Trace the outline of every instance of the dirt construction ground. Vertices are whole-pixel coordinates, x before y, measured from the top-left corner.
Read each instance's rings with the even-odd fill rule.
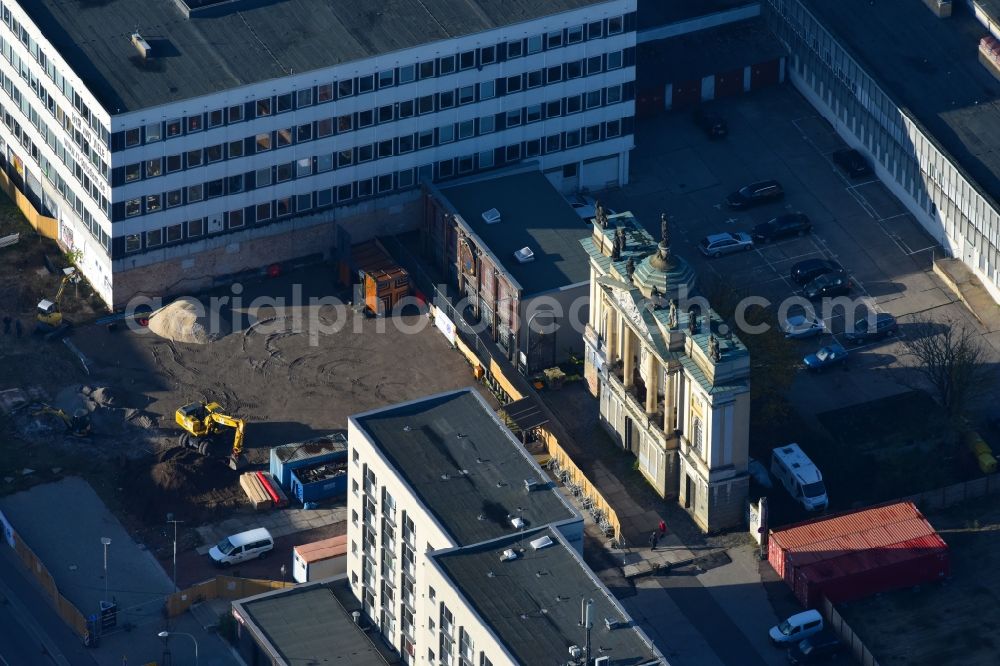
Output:
[[[167,538],[163,523],[168,512],[185,521],[184,546],[194,545],[191,527],[249,510],[234,471],[178,447],[174,411],[191,401],[218,401],[228,413],[246,420],[246,456],[253,469],[266,466],[270,446],[302,440],[346,426],[348,415],[438,392],[476,384],[467,361],[449,345],[427,317],[416,312],[392,319],[369,319],[349,309],[309,302],[333,294],[334,274],[326,265],[315,267],[197,297],[208,306],[212,297],[241,297],[246,305],[261,297],[268,302],[249,316],[249,309],[231,301],[218,308],[220,324],[212,327],[207,344],[176,343],[146,329],[113,331],[80,321],[69,339],[84,356],[83,361],[65,345],[29,336],[0,335],[0,495],[69,473],[83,475],[136,535],[157,551]],[[58,418],[36,412],[42,402],[71,414],[89,410],[94,433],[85,439],[68,436]],[[4,312],[33,324],[32,302],[3,299]],[[12,281],[7,269],[30,246],[3,249],[4,283]],[[12,412],[3,408],[14,404],[8,389],[21,389],[30,403]],[[74,295],[67,293],[63,311],[72,311]],[[216,452],[224,459],[229,449],[221,446]],[[40,262],[39,254],[30,254],[30,263]]]

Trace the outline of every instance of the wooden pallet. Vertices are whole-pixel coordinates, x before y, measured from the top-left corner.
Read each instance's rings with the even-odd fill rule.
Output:
[[[255,510],[265,510],[273,507],[273,501],[270,495],[266,491],[256,474],[252,472],[248,472],[240,475],[240,484]]]

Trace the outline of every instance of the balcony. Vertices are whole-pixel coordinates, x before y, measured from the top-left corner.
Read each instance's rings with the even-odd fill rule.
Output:
[[[607,379],[605,386],[610,389],[612,393],[620,398],[638,415],[646,416],[645,405],[646,391],[645,386],[638,373],[634,373],[632,386],[627,388],[624,384],[622,363],[618,362],[613,366],[609,367],[606,375]],[[658,401],[656,415],[649,415],[650,421],[657,420],[662,427],[663,419],[663,401]]]

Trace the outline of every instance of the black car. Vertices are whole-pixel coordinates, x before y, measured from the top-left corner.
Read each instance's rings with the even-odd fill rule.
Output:
[[[844,645],[834,634],[828,631],[823,631],[803,640],[789,649],[787,655],[789,663],[794,665],[819,663],[831,659],[842,651]]]
[[[722,138],[728,135],[728,128],[726,122],[722,117],[699,108],[695,111],[693,116],[695,124],[711,139]]]
[[[849,277],[844,272],[838,273],[829,273],[821,275],[810,282],[803,289],[803,295],[808,299],[813,300],[828,297],[839,296],[848,294],[851,290],[853,286]]]
[[[826,273],[841,272],[844,270],[838,262],[828,259],[809,259],[797,263],[792,266],[790,273],[791,280],[797,284],[803,285]]]
[[[898,332],[898,324],[896,319],[893,315],[886,313],[879,313],[875,315],[874,322],[870,324],[868,317],[862,318],[855,322],[853,329],[845,332],[845,336],[848,341],[855,343],[862,343],[868,341],[881,339]]]
[[[752,235],[755,240],[762,241],[768,241],[796,235],[803,235],[811,231],[811,222],[805,214],[799,213],[792,213],[778,216],[767,222],[756,225],[753,229]]]
[[[752,183],[727,196],[727,203],[731,208],[742,209],[779,200],[784,197],[784,192],[780,183],[774,180],[769,180]]]
[[[832,158],[836,165],[847,175],[852,178],[856,178],[871,175],[873,172],[868,160],[858,151],[853,149],[842,149],[833,153]]]

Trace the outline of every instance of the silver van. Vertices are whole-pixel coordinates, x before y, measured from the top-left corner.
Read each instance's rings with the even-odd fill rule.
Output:
[[[256,558],[264,558],[274,547],[274,540],[266,528],[258,528],[227,537],[209,550],[209,555],[218,566],[228,566]]]
[[[822,631],[824,625],[822,615],[816,610],[808,610],[792,616],[769,630],[769,638],[774,645],[784,647],[795,645],[801,641]]]

